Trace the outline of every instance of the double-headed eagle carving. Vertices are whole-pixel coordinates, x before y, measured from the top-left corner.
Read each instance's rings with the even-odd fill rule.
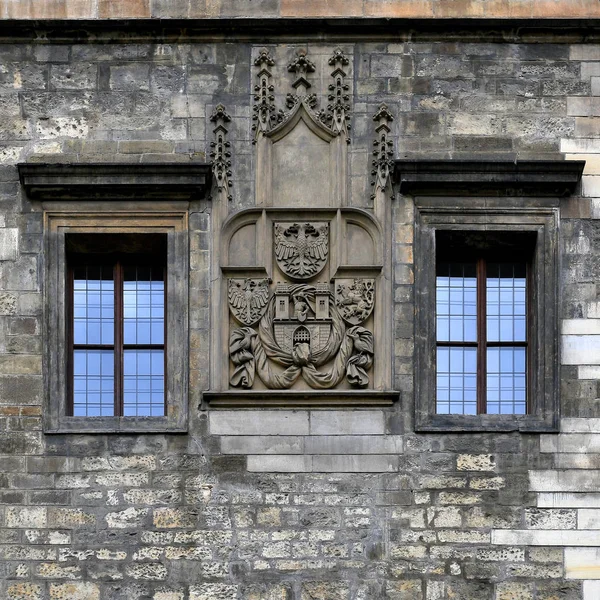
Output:
[[[322,270],[326,263],[328,252],[328,223],[294,223],[290,225],[275,223],[275,253],[278,264],[284,273],[293,278],[299,280],[308,279],[316,275]]]

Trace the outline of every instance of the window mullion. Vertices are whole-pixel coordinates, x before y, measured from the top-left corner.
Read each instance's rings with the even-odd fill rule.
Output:
[[[486,291],[486,264],[484,258],[479,258],[477,262],[477,338],[478,342],[477,347],[477,414],[485,414],[487,411],[487,355],[486,357],[487,347],[486,310],[487,295]]]
[[[114,355],[115,364],[114,373],[114,388],[115,416],[123,416],[123,267],[121,262],[117,261],[114,267],[114,300],[115,304],[114,327],[115,346]]]

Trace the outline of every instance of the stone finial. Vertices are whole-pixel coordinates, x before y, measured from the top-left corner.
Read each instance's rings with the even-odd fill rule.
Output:
[[[226,107],[222,104],[218,104],[215,108],[210,118],[211,122],[215,123],[216,127],[225,128],[225,124],[231,121],[230,115],[226,111]]]
[[[298,96],[305,96],[311,85],[307,78],[307,74],[315,71],[315,65],[308,59],[306,50],[301,49],[297,51],[297,56],[292,62],[288,64],[288,71],[296,74],[296,79],[292,84]]]
[[[345,54],[341,48],[336,48],[333,53],[332,57],[328,61],[329,66],[335,66],[336,68],[340,68],[349,64],[349,58]]]
[[[392,114],[389,111],[388,107],[385,103],[381,103],[377,111],[373,117],[373,121],[377,122],[376,131],[379,131],[381,127],[386,128],[388,132],[392,130],[389,127],[389,123],[393,122],[394,118]]]
[[[254,61],[254,65],[261,68],[274,66],[276,61],[271,57],[267,48],[261,48],[257,57]]]

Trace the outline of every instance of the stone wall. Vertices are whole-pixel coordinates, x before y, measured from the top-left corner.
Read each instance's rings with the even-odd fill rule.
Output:
[[[109,44],[2,44],[0,48],[0,595],[8,600],[520,600],[597,599],[600,538],[597,422],[600,306],[597,297],[599,190],[600,54],[596,46],[560,43],[463,43],[458,40],[408,42],[340,43],[352,60],[351,205],[369,208],[372,116],[381,101],[391,108],[397,156],[537,158],[583,156],[588,160],[581,195],[561,203],[561,235],[563,345],[561,434],[480,433],[415,434],[413,430],[413,201],[400,195],[393,200],[394,322],[394,385],[402,397],[392,408],[361,410],[210,410],[202,402],[202,390],[208,389],[211,202],[198,200],[190,207],[190,431],[184,435],[43,435],[42,430],[42,207],[24,197],[15,166],[18,161],[186,161],[205,158],[211,138],[210,112],[221,101],[231,115],[233,210],[254,205],[254,183],[251,109],[256,43],[127,43],[126,36]],[[297,49],[293,43],[272,44],[281,98],[290,90],[285,67]],[[340,41],[308,41],[308,55],[322,66]],[[322,105],[328,80],[312,80]]]

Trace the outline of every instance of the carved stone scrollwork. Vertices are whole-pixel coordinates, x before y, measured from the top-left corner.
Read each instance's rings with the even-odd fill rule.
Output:
[[[328,236],[328,223],[295,223],[291,224],[275,223],[275,255],[279,266],[284,273],[292,278],[302,280],[309,279],[321,272],[326,263],[329,249]]]
[[[390,183],[390,171],[393,166],[393,161],[394,153],[393,142],[390,138],[391,129],[389,125],[394,119],[385,103],[382,103],[372,119],[377,123],[376,128],[377,137],[373,143],[373,158],[371,175],[375,178],[370,182],[373,187],[372,199],[374,198],[378,190],[384,191]]]
[[[230,189],[232,182],[230,178],[232,174],[231,169],[231,160],[230,143],[227,139],[228,130],[225,124],[230,123],[231,119],[222,103],[216,106],[214,111],[210,118],[211,122],[216,123],[213,131],[215,139],[211,144],[211,150],[210,155],[212,164],[213,178],[217,189],[219,193],[225,196],[228,200],[232,200]]]

